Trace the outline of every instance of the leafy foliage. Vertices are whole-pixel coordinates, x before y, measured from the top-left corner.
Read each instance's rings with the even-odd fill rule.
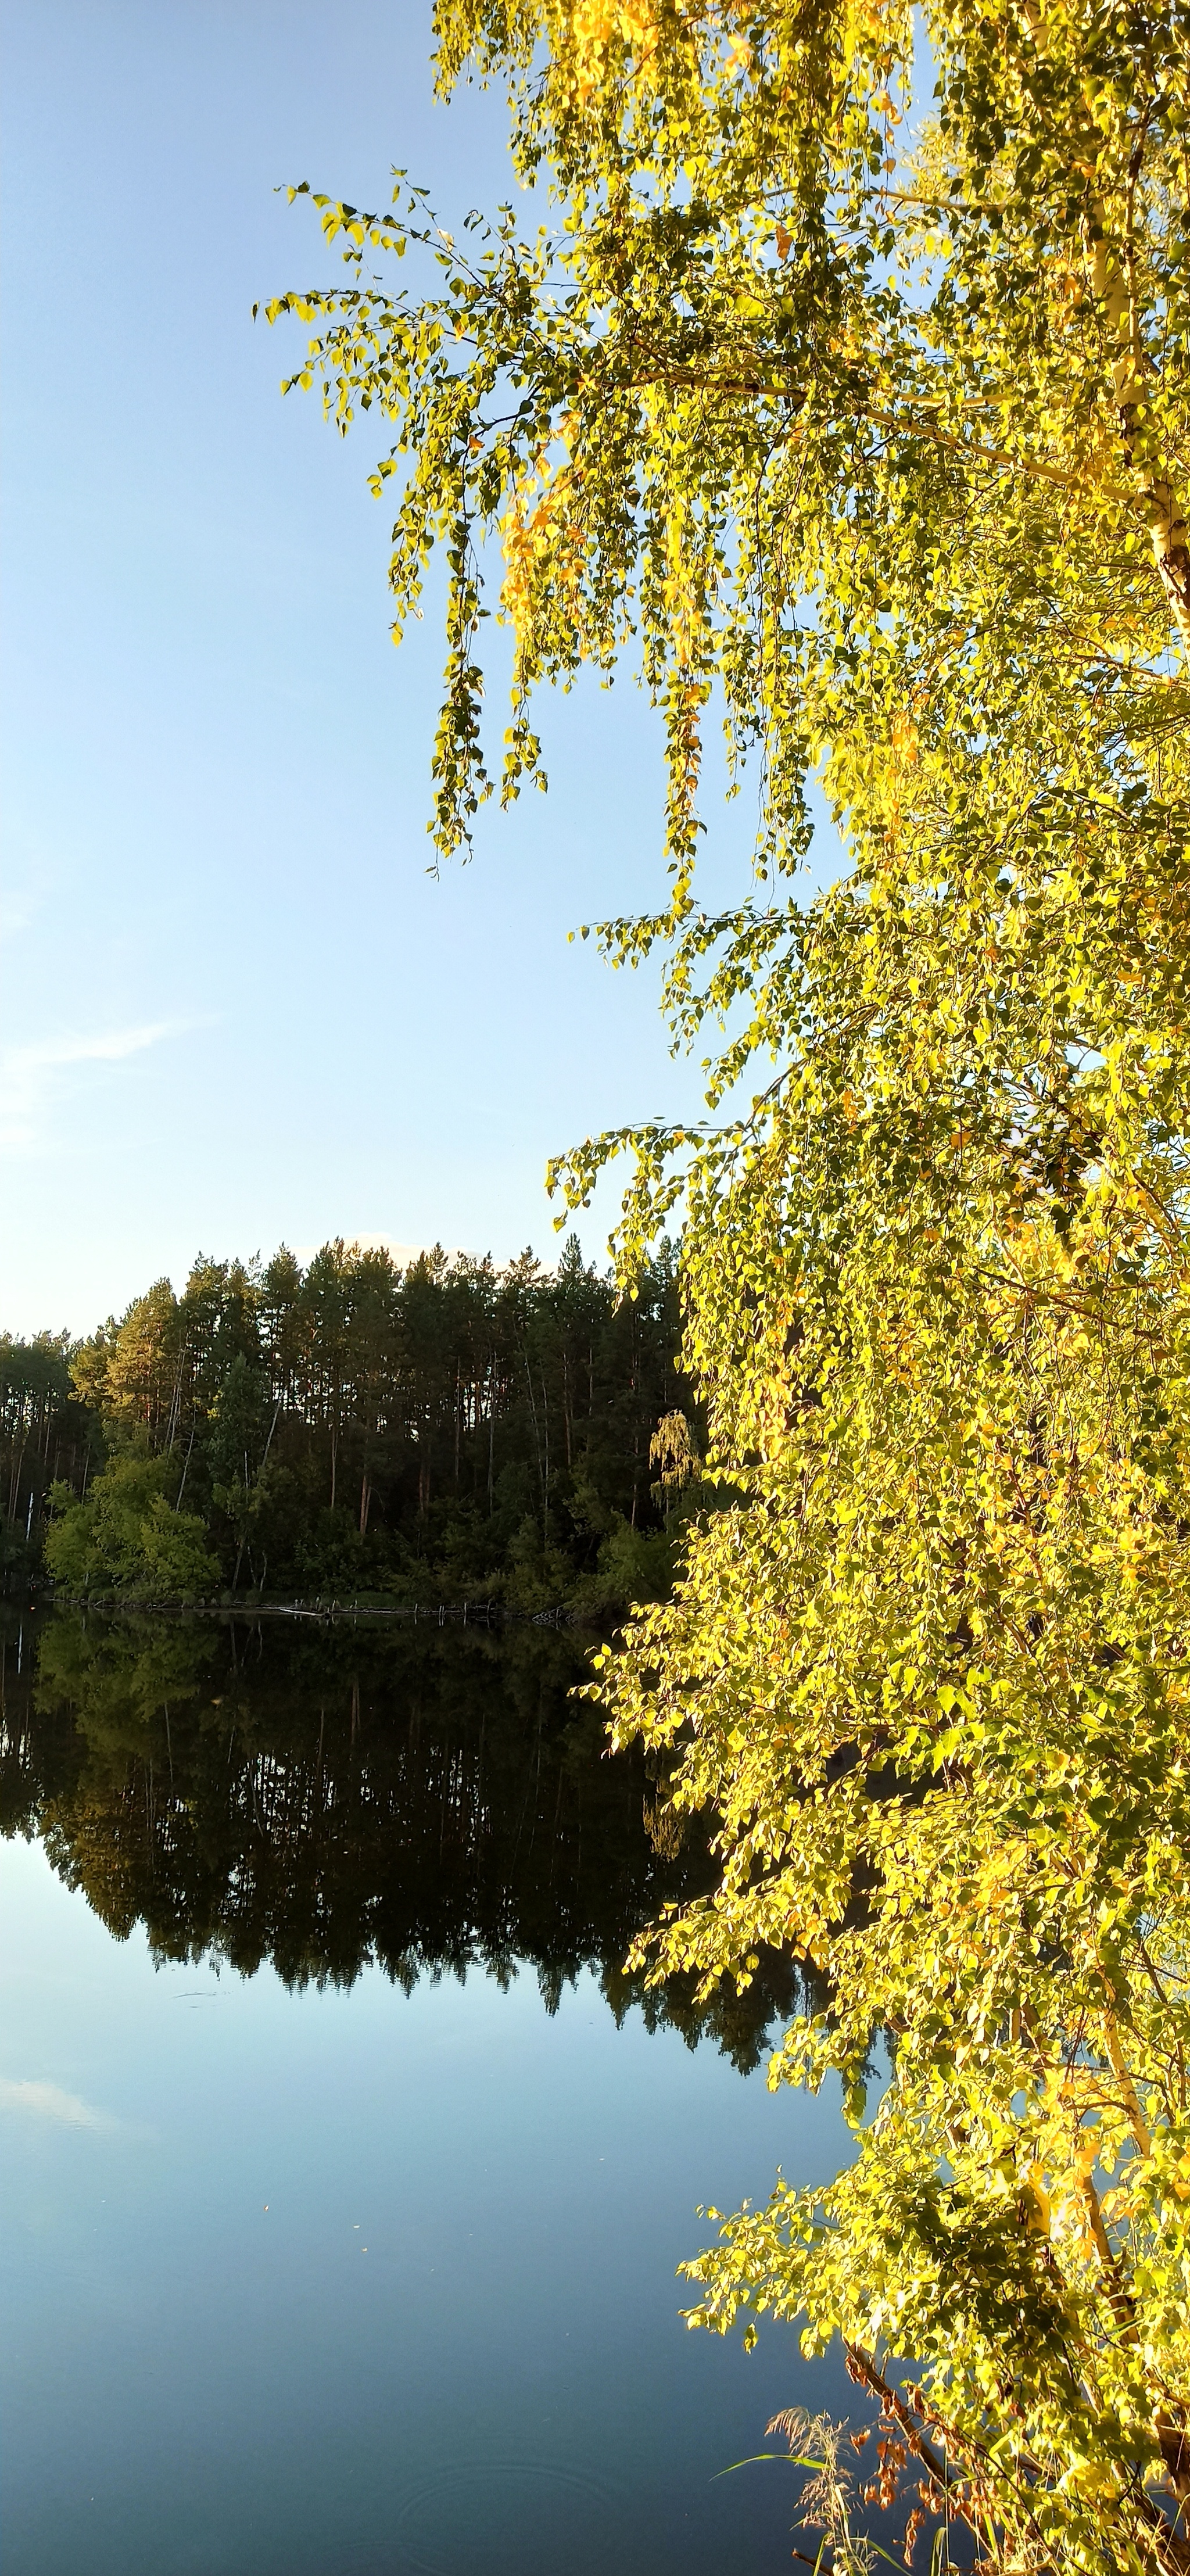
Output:
[[[49,1573],[71,1592],[82,1595],[94,1589],[133,1588],[160,1599],[192,1600],[210,1593],[218,1581],[219,1566],[207,1547],[203,1521],[197,1514],[180,1512],[167,1497],[166,1487],[174,1481],[167,1458],[117,1457],[92,1483],[88,1499],[74,1503],[64,1482],[50,1488],[50,1501],[58,1510],[45,1543]]]
[[[786,1943],[829,1975],[832,2007],[793,2023],[774,2080],[846,2082],[859,2152],[832,2189],[739,2215],[695,2266],[699,2322],[723,2329],[744,2308],[800,2317],[811,2347],[835,2335],[895,2423],[938,2529],[964,2517],[984,2560],[1017,2571],[1190,2566],[1188,1935],[1187,919],[1190,386],[1190,22],[1183,4],[936,0],[921,11],[874,0],[440,0],[441,74],[507,77],[520,165],[555,190],[559,230],[523,242],[510,212],[456,245],[403,183],[387,217],[315,200],[350,265],[347,285],[278,301],[318,326],[305,367],[343,429],[366,407],[396,425],[376,482],[401,490],[391,569],[399,619],[415,606],[432,546],[446,544],[448,687],[436,761],[438,847],[457,847],[488,784],[480,739],[482,582],[497,540],[515,659],[504,796],[537,765],[529,691],[635,648],[667,732],[669,895],[658,910],[602,931],[617,960],[666,944],[666,999],[679,1040],[724,1024],[707,1094],[720,1128],[605,1137],[556,1172],[573,1200],[617,1150],[636,1155],[621,1244],[627,1269],[681,1200],[688,1362],[708,1405],[708,1466],[732,1496],[690,1539],[684,1579],[601,1670],[615,1731],[676,1761],[675,1804],[716,1819],[721,1884],[662,1925],[648,1956],[744,1986],[761,1942]],[[761,815],[754,899],[717,918],[699,908],[694,868],[701,724],[718,689],[733,759],[757,758]],[[807,901],[787,881],[808,841],[806,787],[815,770],[853,857],[847,881]],[[410,250],[441,273],[405,294],[364,265]],[[869,2121],[861,2069],[884,2032],[891,2078]]]
[[[50,1489],[56,1516],[45,1546],[49,1570],[71,1593],[122,1592],[165,1601],[266,1584],[299,1594],[394,1588],[410,1598],[500,1598],[527,1612],[564,1603],[595,1619],[669,1588],[676,1530],[693,1499],[681,1477],[653,1487],[649,1436],[686,1390],[673,1358],[680,1331],[672,1259],[664,1252],[628,1301],[569,1245],[554,1275],[527,1253],[507,1270],[434,1253],[400,1271],[387,1252],[334,1242],[303,1267],[284,1248],[266,1266],[198,1260],[180,1297],[162,1280],[71,1355],[72,1382],[92,1412],[92,1447],[112,1460],[73,1496],[65,1480]]]

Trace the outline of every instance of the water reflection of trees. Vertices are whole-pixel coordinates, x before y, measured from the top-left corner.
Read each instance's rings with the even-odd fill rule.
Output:
[[[581,1969],[593,1968],[617,2017],[633,2003],[694,2039],[711,2034],[742,2068],[762,2056],[770,2023],[793,2008],[795,1973],[786,1961],[765,1960],[751,1988],[700,2007],[680,1984],[649,1995],[621,1969],[632,1933],[667,1901],[710,1881],[707,1856],[692,1834],[676,1850],[662,1800],[637,1759],[607,1757],[599,1712],[568,1695],[584,1661],[573,1637],[426,1626],[319,1630],[58,1614],[3,1641],[0,1820],[3,1831],[41,1835],[53,1865],[120,1939],[142,1922],[156,1954],[176,1960],[223,1959],[247,1976],[268,1961],[288,1984],[349,1983],[371,1963],[410,1990],[421,1976],[479,1968],[504,1979],[522,1962],[535,1969],[548,2010]]]

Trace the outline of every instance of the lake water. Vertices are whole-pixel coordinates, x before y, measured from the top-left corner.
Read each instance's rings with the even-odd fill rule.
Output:
[[[427,1627],[319,1631],[59,1617],[5,1626],[0,1865],[0,2149],[3,2203],[3,2531],[5,2576],[579,2576],[759,2576],[788,2566],[797,2480],[779,2465],[716,2474],[760,2448],[768,2415],[795,2401],[855,2411],[840,2366],[804,2363],[789,2330],[763,2329],[756,2353],[684,2328],[675,2266],[705,2239],[696,2205],[763,2196],[775,2175],[825,2179],[850,2151],[835,2104],[766,2091],[763,2048],[790,1996],[778,1967],[758,1994],[701,2025],[687,1995],[644,1999],[619,1973],[632,1929],[706,1869],[697,1847],[672,1851],[641,1766],[605,1758],[596,1714],[566,1696],[580,1664],[572,1639]]]

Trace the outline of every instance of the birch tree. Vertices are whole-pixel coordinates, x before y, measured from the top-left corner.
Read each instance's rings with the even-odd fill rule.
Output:
[[[631,1157],[619,1251],[627,1278],[656,1227],[681,1206],[688,1359],[705,1398],[721,1507],[695,1529],[674,1601],[643,1614],[597,1678],[615,1733],[667,1760],[674,1806],[711,1811],[722,1873],[716,1892],[659,1923],[643,1955],[745,1988],[765,1943],[794,1950],[826,1972],[832,2003],[792,2024],[773,2081],[843,2083],[856,2157],[835,2183],[731,2218],[694,2266],[697,2324],[791,2317],[813,2351],[836,2338],[885,2415],[884,2487],[900,2462],[936,2532],[965,2519],[982,2562],[1015,2571],[1190,2567],[1190,2120],[1187,2115],[1190,1684],[1187,853],[1190,17],[1184,8],[1057,0],[929,0],[921,11],[863,0],[441,0],[438,78],[506,81],[517,161],[552,209],[537,233],[506,212],[441,231],[404,179],[388,211],[313,199],[347,276],[268,308],[314,326],[295,384],[321,382],[331,419],[381,432],[374,489],[397,498],[390,567],[397,630],[418,607],[434,547],[446,560],[446,690],[435,756],[437,848],[457,851],[490,791],[511,799],[540,766],[533,689],[636,658],[664,724],[669,779],[664,860],[637,916],[601,927],[615,961],[661,949],[676,1041],[708,1044],[706,1125],[599,1138],[554,1169],[572,1204],[617,1152]],[[760,811],[751,899],[716,915],[699,901],[697,800],[704,725],[721,711],[735,777],[751,761]],[[490,610],[510,628],[513,695],[500,763],[484,749],[480,639]],[[815,777],[848,844],[849,873],[820,897],[798,886]]]

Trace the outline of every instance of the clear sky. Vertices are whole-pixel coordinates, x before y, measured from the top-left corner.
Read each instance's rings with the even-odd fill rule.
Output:
[[[164,1271],[180,1283],[192,1258],[368,1234],[495,1253],[556,1248],[541,1180],[547,1155],[610,1123],[696,1105],[696,1075],[670,1062],[646,978],[612,974],[565,933],[582,920],[652,904],[660,887],[661,752],[656,721],[639,695],[584,686],[541,711],[552,792],[482,821],[473,864],[427,875],[428,768],[442,647],[431,614],[398,654],[390,645],[384,568],[391,507],[370,498],[365,477],[385,441],[365,424],[342,445],[309,395],[279,399],[279,378],[300,342],[251,321],[254,299],[342,274],[309,209],[274,192],[300,178],[367,206],[387,203],[393,162],[430,187],[446,224],[511,193],[502,100],[470,91],[445,110],[431,98],[429,7],[418,0],[9,0],[6,79],[6,806],[0,1042],[0,1328],[86,1330]],[[716,896],[746,887],[751,827],[744,798],[710,835]],[[585,1223],[587,1249],[600,1254],[612,1208]]]

